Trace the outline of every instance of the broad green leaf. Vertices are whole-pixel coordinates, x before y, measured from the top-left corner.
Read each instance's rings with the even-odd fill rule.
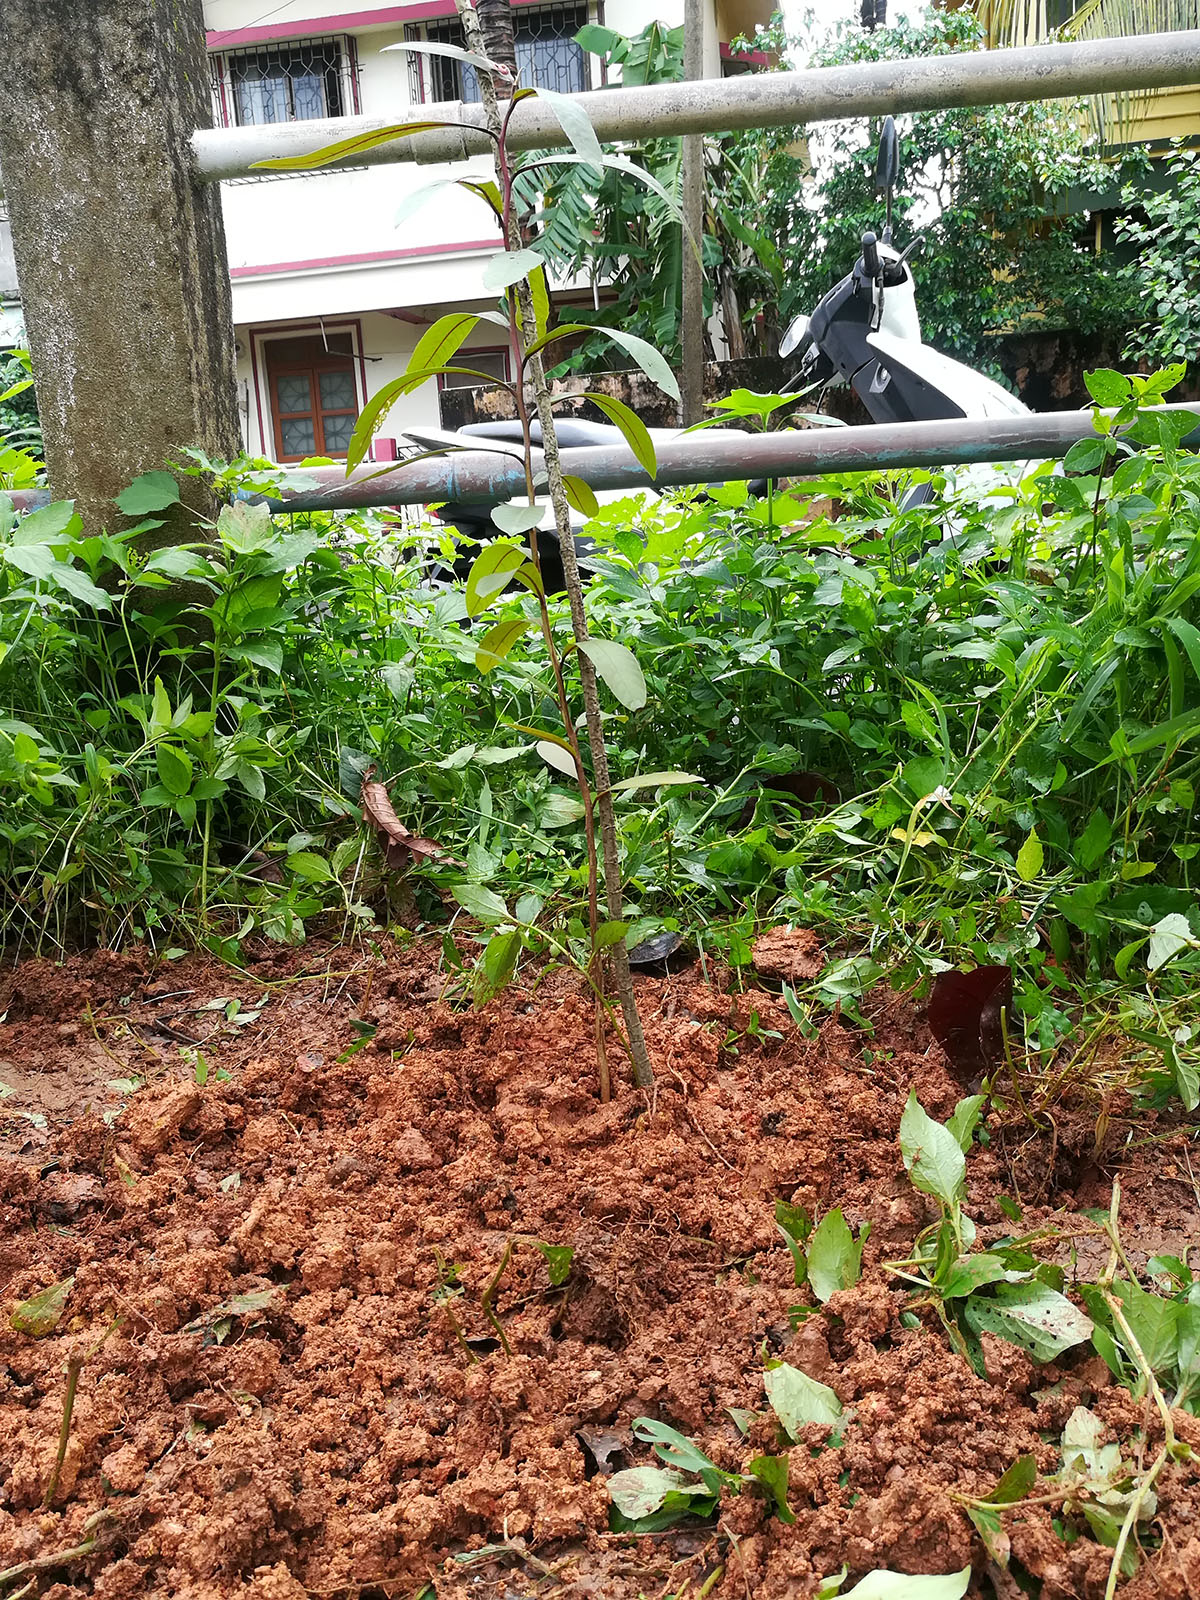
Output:
[[[538,96],[553,112],[576,153],[582,161],[598,170],[603,166],[604,156],[597,136],[586,111],[575,97],[539,87],[537,91]]]
[[[911,1575],[882,1570],[870,1573],[851,1589],[840,1595],[838,1600],[962,1600],[970,1583],[971,1571],[969,1565],[959,1572],[945,1575]]]
[[[900,1126],[900,1146],[905,1165],[914,1187],[951,1205],[960,1200],[965,1179],[965,1158],[955,1134],[929,1117],[918,1101],[915,1089],[911,1089]]]
[[[443,42],[408,40],[381,48],[380,54],[395,51],[424,54],[449,58],[490,73],[502,70],[497,63],[482,55],[452,44]]]
[[[67,500],[53,503],[27,514],[18,520],[13,530],[12,541],[14,545],[36,544],[49,545],[60,543],[69,538],[72,523],[76,521],[74,500]]]
[[[486,1004],[506,987],[513,977],[521,947],[521,938],[518,929],[492,935],[485,947],[476,971],[473,989],[473,1003],[478,1008]]]
[[[6,562],[40,581],[45,581],[51,578],[55,567],[59,564],[56,560],[53,548],[46,544],[30,544],[26,545],[10,544],[0,552]]]
[[[275,538],[270,509],[265,504],[251,504],[243,500],[238,500],[221,508],[217,522],[217,531],[226,548],[238,554],[248,554],[267,547]]]
[[[1087,872],[1094,870],[1109,847],[1113,836],[1113,825],[1105,812],[1098,809],[1093,811],[1083,832],[1074,845],[1073,854],[1080,866]]]
[[[547,764],[569,777],[577,779],[578,774],[573,754],[569,749],[558,743],[543,739],[536,744],[537,752]]]
[[[570,826],[585,817],[585,809],[581,801],[556,792],[550,792],[542,800],[538,816],[540,826],[544,828],[556,828]]]
[[[509,915],[504,901],[493,891],[481,885],[463,882],[453,886],[454,896],[462,907],[478,920],[488,925],[507,920]]]
[[[1132,386],[1128,377],[1110,368],[1084,372],[1084,382],[1091,397],[1100,406],[1108,408],[1119,408],[1129,400],[1132,392]]]
[[[818,1300],[826,1304],[834,1293],[857,1284],[861,1267],[862,1242],[856,1242],[840,1208],[834,1208],[826,1213],[810,1237],[807,1253],[807,1273],[809,1282]]]
[[[590,486],[582,479],[573,475],[563,474],[563,484],[568,500],[572,507],[588,518],[595,517],[599,512],[599,503]]]
[[[797,1519],[791,1510],[787,1500],[789,1458],[785,1455],[759,1455],[748,1462],[747,1472],[761,1483],[779,1518],[786,1525],[793,1525]]]
[[[957,1141],[964,1154],[969,1153],[974,1133],[978,1125],[984,1108],[987,1102],[987,1096],[981,1094],[965,1098],[957,1103],[953,1112],[946,1125]]]
[[[126,516],[141,517],[166,509],[180,501],[179,485],[173,475],[165,471],[153,471],[142,474],[116,496],[116,505]]]
[[[619,428],[634,457],[652,478],[657,475],[657,461],[655,448],[650,434],[645,425],[633,410],[615,397],[588,389],[583,396],[606,416],[613,425]]]
[[[642,709],[647,699],[647,690],[644,677],[635,656],[627,647],[614,641],[591,637],[580,641],[577,648],[589,658],[597,674],[621,704],[631,711]]]
[[[628,923],[622,920],[611,920],[600,923],[597,929],[594,941],[594,949],[603,949],[619,943],[628,930]]]
[[[990,1332],[1023,1349],[1035,1359],[1043,1362],[1053,1360],[1065,1350],[1090,1340],[1094,1326],[1090,1318],[1063,1295],[1041,1283],[1031,1282],[1026,1284],[998,1284],[990,1294],[974,1294],[966,1301],[965,1314],[968,1325],[977,1333]]]
[[[484,289],[497,292],[503,291],[525,278],[535,269],[543,266],[543,259],[536,250],[522,249],[517,251],[503,251],[489,258],[483,270],[482,281]]]
[[[482,612],[505,587],[516,572],[525,562],[525,551],[504,541],[494,540],[485,546],[473,563],[468,575],[465,591],[465,604],[468,617],[473,617]]]
[[[656,1511],[662,1506],[668,1492],[686,1487],[686,1480],[681,1473],[670,1469],[651,1466],[641,1466],[614,1473],[608,1480],[607,1487],[613,1502],[624,1515],[632,1519],[639,1519]]]
[[[634,1420],[633,1431],[636,1438],[643,1442],[652,1444],[657,1455],[670,1466],[695,1473],[712,1472],[724,1477],[732,1476],[721,1472],[707,1455],[691,1440],[670,1426],[655,1419],[643,1416]]]
[[[491,511],[491,521],[505,533],[511,535],[520,535],[540,526],[549,508],[544,504],[533,504],[512,502],[494,506]]]
[[[458,312],[438,318],[419,339],[407,364],[405,375],[419,373],[426,374],[450,361],[480,321],[476,314]]]
[[[158,776],[164,788],[173,795],[180,796],[187,794],[191,787],[193,772],[193,761],[184,749],[169,743],[158,743],[155,751]]]
[[[1027,1496],[1033,1487],[1038,1475],[1037,1458],[1030,1453],[1019,1457],[1008,1467],[992,1491],[980,1497],[995,1505],[1015,1504]]]
[[[681,772],[664,771],[636,775],[619,781],[611,785],[610,792],[615,793],[662,786],[702,783],[703,779],[695,775]]]
[[[305,882],[316,883],[327,882],[333,880],[333,871],[327,859],[316,852],[301,850],[291,853],[286,859],[285,866],[291,874]]]
[[[1170,913],[1154,924],[1150,936],[1147,963],[1149,971],[1156,971],[1184,948],[1196,948],[1200,943],[1193,933],[1188,918],[1180,913]]]
[[[1148,1364],[1158,1377],[1164,1378],[1174,1371],[1178,1359],[1181,1303],[1156,1295],[1127,1280],[1117,1280],[1112,1286],[1111,1294],[1120,1304],[1130,1328]]]
[[[74,1284],[74,1276],[70,1276],[16,1306],[10,1317],[10,1324],[14,1331],[35,1338],[45,1337],[56,1329],[63,1315],[67,1301]]]
[[[1044,860],[1044,848],[1035,828],[1029,834],[1017,854],[1015,863],[1017,872],[1022,881],[1029,882],[1037,878],[1041,872]]]
[[[475,657],[476,668],[482,674],[486,674],[503,661],[519,638],[534,625],[530,620],[522,618],[500,621],[487,630],[479,644]]]
[[[938,1286],[943,1300],[964,1298],[991,1284],[1003,1281],[1012,1276],[1004,1259],[998,1255],[982,1252],[961,1257],[949,1267],[944,1276],[939,1275]]]
[[[782,1362],[767,1369],[764,1375],[764,1383],[769,1403],[787,1434],[795,1441],[807,1424],[832,1426],[842,1414],[841,1402],[831,1388],[812,1379],[795,1367]]]
[[[525,351],[524,360],[555,342],[578,335],[603,336],[620,345],[653,382],[672,398],[679,400],[679,385],[665,357],[644,339],[622,330],[599,324],[565,324],[553,330]]]
[[[350,157],[359,156],[367,151],[397,140],[440,127],[457,128],[462,124],[446,120],[421,120],[370,130],[322,147],[310,153],[291,157],[266,159],[251,164],[255,169],[289,171],[316,169]]]
[[[111,610],[111,599],[107,592],[100,588],[85,574],[68,562],[52,561],[47,574],[47,580],[57,585],[76,599],[99,610]]]

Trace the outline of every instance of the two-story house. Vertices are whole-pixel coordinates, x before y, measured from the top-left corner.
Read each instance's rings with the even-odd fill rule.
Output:
[[[403,370],[424,328],[452,309],[485,309],[495,301],[481,287],[482,262],[499,244],[488,207],[465,191],[448,188],[397,227],[395,215],[405,195],[434,178],[483,169],[480,162],[463,169],[387,165],[348,171],[269,175],[225,184],[224,210],[232,284],[244,436],[248,450],[282,461],[343,453],[364,399]],[[353,0],[354,9],[330,10],[331,0],[205,0],[215,113],[224,125],[367,115],[407,120],[429,101],[479,98],[473,72],[449,58],[386,49],[406,41],[463,41],[453,0],[409,0],[385,5]],[[672,27],[682,22],[683,0],[513,0],[517,57],[524,80],[569,93],[604,86],[603,63],[583,51],[574,36],[590,20],[632,35],[657,18]],[[729,42],[770,19],[772,0],[708,0],[705,73],[714,76],[744,65],[729,61]],[[437,383],[433,380],[394,406],[386,432],[438,421]],[[505,378],[509,362],[497,329],[484,327],[463,350],[474,367]],[[592,294],[591,287],[564,285],[555,292],[559,301]]]

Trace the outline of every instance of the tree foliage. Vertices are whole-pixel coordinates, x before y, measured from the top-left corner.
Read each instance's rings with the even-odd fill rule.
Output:
[[[1121,196],[1128,207],[1140,207],[1141,215],[1128,218],[1119,225],[1119,238],[1135,247],[1138,255],[1126,271],[1139,287],[1138,301],[1142,315],[1151,314],[1131,336],[1126,354],[1156,361],[1195,360],[1200,346],[1200,153],[1177,148],[1166,169],[1170,185],[1164,192],[1154,193],[1129,185]]]

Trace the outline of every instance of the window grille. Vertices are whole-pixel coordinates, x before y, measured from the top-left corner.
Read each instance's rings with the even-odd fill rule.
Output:
[[[338,34],[290,41],[271,47],[253,46],[227,51],[214,57],[214,94],[218,119],[225,125],[255,125],[340,117],[358,110],[357,63],[351,40]]]
[[[589,20],[588,5],[583,0],[577,2],[525,7],[514,11],[514,39],[518,71],[523,85],[542,87],[564,93],[578,93],[589,87],[587,57],[574,36]],[[422,76],[419,65],[410,82],[415,91],[418,83],[424,93],[414,93],[414,99],[479,101],[480,95],[475,69],[449,58],[426,57]],[[452,44],[462,48],[466,44],[460,23],[455,18],[428,22],[424,36],[431,42]]]

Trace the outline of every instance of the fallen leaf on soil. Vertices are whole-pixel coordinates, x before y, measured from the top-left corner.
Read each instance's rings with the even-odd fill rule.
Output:
[[[10,1317],[10,1324],[15,1331],[37,1339],[54,1332],[60,1321],[68,1298],[74,1284],[74,1275],[33,1296],[16,1307]]]
[[[581,1428],[576,1431],[575,1437],[591,1461],[593,1471],[608,1476],[615,1470],[614,1458],[625,1454],[625,1443],[619,1435],[609,1430]]]
[[[761,976],[783,980],[792,984],[811,981],[819,975],[825,964],[818,937],[811,929],[778,927],[763,934],[755,941],[753,948],[753,960],[756,969]]]
[[[978,967],[969,972],[952,971],[939,974],[933,981],[928,1010],[928,1019],[931,1030],[955,1069],[967,1076],[984,1072],[1002,1054],[1003,1040],[1000,1022],[1000,1008],[1011,1009],[1013,989],[1012,971],[1008,966],[989,965]]]
[[[198,1332],[217,1331],[217,1342],[222,1344],[224,1336],[219,1332],[219,1325],[239,1316],[249,1317],[270,1309],[281,1291],[281,1286],[275,1286],[268,1289],[236,1295],[205,1312],[184,1327],[184,1332]]]
[[[842,1412],[841,1402],[831,1388],[812,1379],[798,1369],[785,1363],[779,1363],[765,1371],[764,1383],[769,1403],[786,1432],[795,1440],[805,1425],[814,1424],[830,1426],[836,1423]]]
[[[364,774],[360,790],[364,822],[374,829],[388,868],[405,871],[414,858],[443,861],[460,868],[465,865],[434,841],[411,833],[399,820],[392,805],[387,787],[383,782],[373,779],[374,768],[369,766]]]

